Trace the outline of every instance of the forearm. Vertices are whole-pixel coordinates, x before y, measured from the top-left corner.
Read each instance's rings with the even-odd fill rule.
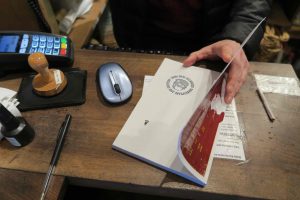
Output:
[[[253,29],[261,20],[261,19],[265,17],[269,14],[271,7],[272,0],[236,0],[233,4],[230,14],[229,18],[230,18],[228,22],[221,32],[212,37],[212,41],[217,41],[225,39],[230,39],[241,43]],[[264,32],[264,26],[261,26],[255,33],[245,46],[244,50],[248,58],[251,59],[258,48]]]

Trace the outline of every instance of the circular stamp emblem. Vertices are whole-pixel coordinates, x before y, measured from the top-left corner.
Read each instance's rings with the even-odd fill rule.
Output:
[[[175,75],[173,76],[167,80],[166,85],[169,91],[174,94],[177,95],[186,95],[190,93],[194,88],[194,84],[192,80],[189,78],[185,76],[181,75]]]

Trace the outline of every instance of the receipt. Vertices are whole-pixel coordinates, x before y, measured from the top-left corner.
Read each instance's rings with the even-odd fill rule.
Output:
[[[21,116],[21,115],[20,111],[16,107],[19,103],[17,99],[15,97],[17,93],[15,91],[5,88],[0,87],[0,103],[4,106],[15,116]],[[2,126],[0,122],[0,141],[3,137],[2,133],[1,135],[1,130]]]

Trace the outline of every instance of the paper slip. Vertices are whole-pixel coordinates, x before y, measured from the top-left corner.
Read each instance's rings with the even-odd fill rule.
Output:
[[[18,110],[16,106],[19,104],[18,100],[14,97],[16,96],[16,92],[15,91],[0,87],[0,103],[6,108],[13,114],[16,116],[21,116],[21,114],[19,110]],[[3,136],[0,131],[0,141],[3,137]],[[2,126],[0,122],[0,130]]]
[[[245,159],[245,155],[243,145],[242,137],[239,124],[237,115],[236,108],[235,100],[233,99],[232,103],[228,105],[226,110],[225,113],[224,119],[219,125],[218,131],[217,131],[219,136],[218,137],[216,141],[216,146],[214,150],[214,157],[217,158],[240,160],[244,161]],[[145,75],[144,79],[144,83],[143,88],[142,95],[146,92],[154,76]]]
[[[300,91],[299,80],[295,79],[297,78],[287,77],[274,76],[259,74],[254,74],[255,80],[256,78],[257,85],[261,90],[262,92],[269,93],[287,94],[288,95],[300,96]]]
[[[232,102],[232,103],[228,105],[228,106],[225,112],[225,116],[223,121],[219,124],[218,133],[218,137],[216,141],[216,146],[214,154],[214,158],[221,158],[239,160],[245,161],[245,156],[243,144],[243,136],[240,127],[236,110],[236,106],[234,98]]]

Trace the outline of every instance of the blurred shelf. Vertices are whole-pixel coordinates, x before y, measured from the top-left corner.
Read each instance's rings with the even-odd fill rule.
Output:
[[[77,19],[73,25],[72,29],[68,36],[69,36],[73,43],[75,48],[78,49],[82,48],[84,45],[88,43],[97,23],[99,20],[107,4],[107,0],[95,0],[91,9],[89,12]]]

